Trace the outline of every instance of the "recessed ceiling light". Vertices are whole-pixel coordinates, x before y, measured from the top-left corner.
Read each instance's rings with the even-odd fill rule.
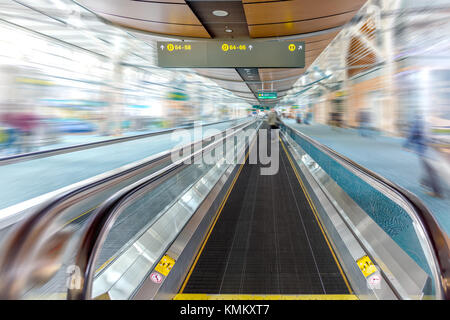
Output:
[[[228,12],[223,10],[216,10],[212,11],[213,15],[221,17],[227,16],[228,14]]]

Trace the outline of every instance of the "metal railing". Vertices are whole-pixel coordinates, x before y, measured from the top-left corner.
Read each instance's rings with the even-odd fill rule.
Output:
[[[71,282],[81,283],[81,288],[68,288],[68,299],[75,300],[80,300],[91,299],[93,281],[96,271],[95,267],[99,254],[108,234],[122,210],[128,203],[142,194],[149,192],[162,183],[182,170],[191,163],[195,163],[195,159],[210,151],[237,134],[248,126],[242,126],[234,131],[211,144],[183,158],[139,181],[119,191],[112,196],[101,205],[91,219],[83,234],[82,239],[79,244],[75,261],[75,265],[79,268],[79,273],[73,273]]]
[[[446,232],[442,230],[432,213],[417,196],[401,187],[391,181],[368,169],[328,147],[320,143],[290,126],[283,124],[282,130],[287,130],[297,135],[324,153],[331,158],[345,165],[350,171],[361,174],[368,177],[376,181],[386,189],[387,193],[395,194],[396,197],[407,204],[408,212],[416,224],[422,230],[420,237],[426,244],[428,249],[427,260],[432,269],[433,280],[437,287],[436,295],[441,299],[450,299],[450,243]]]
[[[110,139],[94,142],[63,147],[52,149],[20,154],[0,158],[0,165],[6,165],[24,161],[43,158],[57,155],[95,148],[103,146],[151,137],[170,133],[182,129],[189,129],[194,128],[195,124],[188,125],[171,128],[153,132],[124,137]],[[234,121],[244,120],[245,118],[239,118],[220,121],[203,124],[200,125],[203,127]]]
[[[228,130],[235,131],[252,124],[257,121],[253,119],[218,133],[188,144],[174,150],[169,150],[150,157],[138,165],[130,168],[126,168],[109,176],[90,181],[81,187],[68,191],[47,202],[38,210],[18,225],[5,241],[1,254],[0,263],[0,298],[7,299],[18,299],[23,291],[31,285],[44,282],[53,276],[56,266],[61,258],[62,252],[67,244],[71,234],[52,227],[52,223],[61,217],[65,209],[89,197],[98,192],[127,179],[136,174],[155,167],[166,161],[170,161],[172,154],[183,150],[196,150],[200,144],[201,150],[205,150],[202,144],[211,142],[212,139],[216,140],[224,135]],[[173,167],[173,164],[168,166]]]

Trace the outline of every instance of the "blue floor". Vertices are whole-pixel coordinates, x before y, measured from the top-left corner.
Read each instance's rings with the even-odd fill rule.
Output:
[[[384,136],[377,134],[370,138],[361,137],[355,129],[335,128],[334,129],[329,126],[318,124],[309,125],[297,124],[294,120],[288,119],[283,119],[284,122],[305,134],[365,167],[381,175],[418,196],[432,212],[443,229],[449,234],[450,232],[450,199],[447,185],[444,199],[435,198],[430,196],[425,193],[426,190],[419,184],[423,173],[423,169],[418,157],[415,153],[405,150],[402,146],[404,139],[402,138]],[[442,184],[447,183],[444,178]]]
[[[130,163],[150,156],[169,149],[179,144],[180,140],[170,138],[165,134],[151,137],[74,152],[2,166],[0,166],[0,209],[19,203],[72,184]],[[211,128],[223,130],[236,124],[233,121],[205,127],[205,131]],[[193,138],[193,128],[188,130]]]

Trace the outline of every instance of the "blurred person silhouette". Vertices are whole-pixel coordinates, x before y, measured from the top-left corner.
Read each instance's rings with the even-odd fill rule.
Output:
[[[424,120],[421,114],[416,113],[410,125],[407,139],[403,146],[408,149],[410,149],[417,153],[424,169],[424,174],[420,182],[423,187],[432,190],[425,193],[433,197],[443,198],[443,194],[438,170],[434,164],[437,159],[437,153],[433,151],[431,147],[428,146],[428,140],[425,131],[425,125]]]
[[[270,131],[272,131],[280,128],[279,127],[279,126],[282,122],[278,114],[275,110],[276,109],[272,108],[268,116],[268,123],[271,129]],[[275,134],[271,134],[271,139],[276,139],[277,135]]]
[[[342,122],[341,113],[337,111],[332,111],[334,112],[330,112],[329,123],[329,124],[333,130],[338,129],[336,128],[342,127]]]
[[[282,122],[278,114],[275,110],[276,109],[272,108],[268,116],[268,123],[272,130],[273,129],[279,129],[279,126]]]
[[[1,144],[4,149],[6,154],[14,154],[19,152],[17,142],[19,134],[19,130],[16,126],[13,120],[13,112],[4,112],[0,118],[0,122],[2,127],[3,135],[2,143]]]
[[[358,118],[359,125],[358,130],[359,134],[364,137],[369,137],[370,135],[370,114],[368,110],[364,108],[359,111]]]
[[[10,126],[10,132],[15,138],[16,153],[22,153],[31,152],[33,148],[31,139],[33,132],[39,124],[39,118],[33,114],[29,112],[25,112],[8,112],[4,114],[1,121]]]
[[[15,143],[17,139],[17,130],[13,127],[10,126],[6,124],[1,124],[0,127],[0,149],[3,149],[3,153],[7,155],[11,152],[15,153],[14,152]],[[0,123],[2,122],[1,120]]]
[[[311,111],[307,111],[304,121],[304,124],[308,125],[311,124],[312,117],[312,113]]]

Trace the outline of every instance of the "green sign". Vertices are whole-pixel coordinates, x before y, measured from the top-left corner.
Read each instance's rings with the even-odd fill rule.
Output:
[[[167,99],[171,100],[180,101],[185,101],[189,99],[188,95],[186,94],[185,93],[172,91],[167,94]]]
[[[257,105],[259,106],[253,106],[253,109],[265,110],[269,110],[271,108],[267,106],[263,106]]]
[[[258,92],[257,95],[258,99],[276,99],[277,97],[277,92]]]
[[[157,46],[158,66],[168,68],[172,67],[181,68],[236,68],[240,67],[255,68],[304,68],[305,64],[305,43],[301,41],[258,41],[250,40],[248,41],[194,41],[190,42],[182,41],[164,42],[158,41]]]

